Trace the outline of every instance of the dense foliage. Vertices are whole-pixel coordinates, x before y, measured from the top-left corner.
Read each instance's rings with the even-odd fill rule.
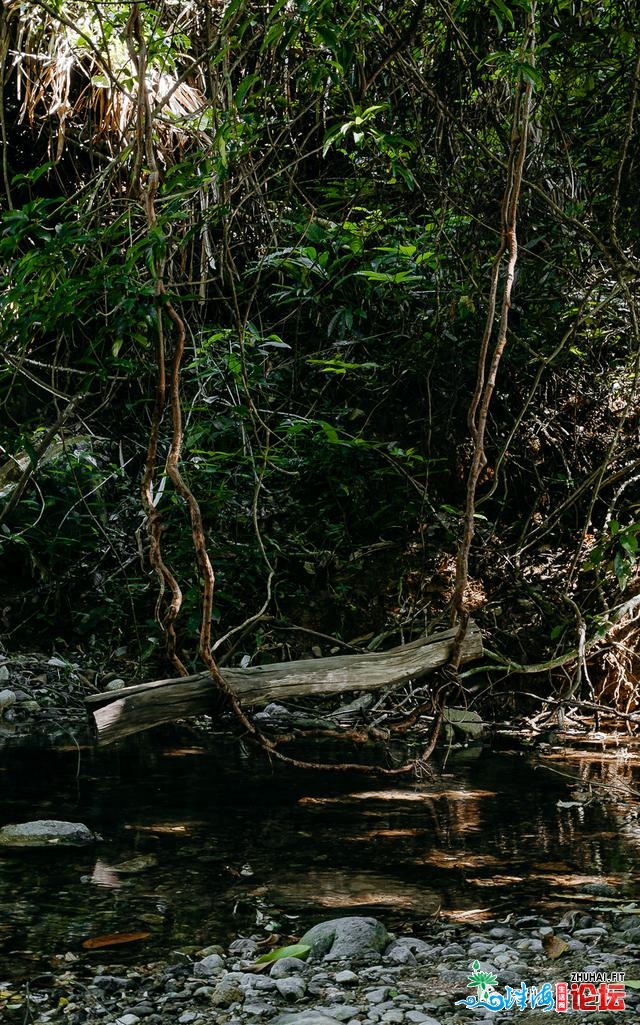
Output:
[[[519,94],[530,96],[526,159],[518,206],[518,249],[502,359],[489,411],[465,601],[499,654],[518,663],[539,663],[575,649],[580,655],[557,680],[566,691],[585,686],[584,654],[637,589],[638,493],[638,110],[640,34],[633,6],[621,0],[432,0],[369,0],[127,4],[10,0],[1,8],[3,192],[0,232],[2,369],[2,569],[5,643],[29,642],[35,632],[104,653],[125,644],[136,657],[148,656],[161,638],[154,621],[158,588],[148,564],[146,523],[156,510],[165,563],[183,591],[177,638],[183,663],[195,665],[202,572],[194,553],[184,494],[160,468],[149,478],[148,440],[156,428],[161,463],[179,440],[181,476],[201,507],[216,584],[213,618],[219,639],[243,624],[218,650],[278,659],[301,649],[292,625],[344,638],[420,628],[446,611],[469,497],[464,488],[474,456],[467,420],[486,323],[492,268],[499,247]],[[606,645],[591,686],[627,697],[634,658]],[[178,368],[182,423],[177,423],[171,361],[183,333],[185,349]],[[635,636],[627,615],[619,641],[629,647]],[[160,395],[158,356],[166,361],[165,393]],[[172,593],[165,588],[157,614],[166,617]],[[147,506],[138,497],[146,466]]]

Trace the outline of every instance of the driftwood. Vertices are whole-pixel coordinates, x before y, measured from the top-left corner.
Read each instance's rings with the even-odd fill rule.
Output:
[[[312,695],[333,695],[357,691],[373,691],[419,679],[450,660],[457,628],[426,636],[388,651],[295,661],[247,668],[224,668],[223,677],[232,688],[243,706],[263,706],[270,702]],[[210,714],[215,711],[217,692],[208,671],[185,677],[161,680],[133,686],[115,692],[92,695],[86,699],[89,713],[93,715],[98,745],[105,745],[146,729],[193,715]],[[470,621],[462,647],[462,663],[472,660],[482,655],[482,636],[477,626]]]

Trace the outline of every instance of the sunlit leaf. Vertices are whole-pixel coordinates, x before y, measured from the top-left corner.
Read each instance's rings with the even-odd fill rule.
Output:
[[[122,945],[146,939],[151,936],[151,932],[139,931],[137,932],[112,934],[89,938],[82,943],[83,948],[88,949],[99,949],[118,945]]]

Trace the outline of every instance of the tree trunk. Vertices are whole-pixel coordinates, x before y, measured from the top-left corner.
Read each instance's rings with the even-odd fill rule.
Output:
[[[373,691],[419,679],[448,661],[452,652],[456,629],[449,629],[386,651],[306,660],[246,668],[224,668],[223,676],[243,706],[263,706],[272,701],[280,701],[312,695],[334,695],[356,691]],[[120,740],[129,735],[168,722],[194,715],[211,714],[215,711],[218,692],[208,671],[183,678],[160,680],[126,688],[122,691],[89,696],[86,702],[97,732],[97,741],[100,746]],[[468,662],[480,656],[483,650],[481,633],[475,623],[470,623],[462,648],[462,662]]]

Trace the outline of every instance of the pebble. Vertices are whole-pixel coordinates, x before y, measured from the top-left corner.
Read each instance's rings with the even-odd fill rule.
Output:
[[[299,958],[293,957],[286,957],[275,961],[271,969],[271,978],[275,980],[284,978],[302,973],[305,968],[305,962]]]
[[[362,1013],[362,1007],[346,1004],[340,1004],[338,1005],[331,1005],[326,1008],[326,1012],[337,1021],[342,1022],[350,1022],[352,1018],[356,1017]]]
[[[193,966],[193,975],[197,977],[205,977],[219,974],[225,969],[225,963],[223,958],[219,955],[214,953],[205,957]]]
[[[336,973],[334,977],[336,984],[350,986],[355,985],[359,982],[359,978],[357,974],[349,969],[344,970]]]
[[[15,987],[15,997],[6,1006],[7,1020],[18,1021],[29,1001],[31,1025],[57,1025],[62,1005],[66,1025],[326,1025],[453,1025],[470,1020],[476,1025],[507,1025],[513,1017],[470,1010],[455,1003],[470,995],[469,976],[473,962],[498,976],[496,988],[570,980],[572,971],[626,971],[629,979],[638,978],[638,951],[626,941],[629,933],[639,935],[638,918],[612,910],[593,915],[573,936],[560,925],[562,911],[554,922],[527,915],[511,927],[493,922],[467,927],[435,923],[426,929],[426,939],[410,936],[394,937],[380,953],[381,964],[362,963],[356,953],[331,964],[324,961],[326,950],[319,949],[316,959],[283,958],[266,967],[262,973],[247,970],[258,952],[262,937],[238,937],[227,950],[218,946],[205,947],[195,955],[176,951],[171,960],[141,967],[96,967],[87,982],[88,964],[66,970],[54,985],[49,975]],[[568,949],[555,961],[547,959],[540,939],[553,933],[568,943]],[[640,1003],[640,991],[626,989],[626,1010],[636,1017]],[[584,1012],[567,1012],[563,1018],[564,1025],[585,1025]],[[594,1016],[594,1024],[610,1020],[602,1014]]]
[[[0,718],[2,718],[12,705],[14,705],[17,699],[15,691],[8,689],[2,689],[0,692]]]
[[[401,1025],[405,1019],[405,1012],[399,1008],[391,1008],[383,1013],[380,1020],[383,1022],[387,1022],[391,1025]]]
[[[388,988],[380,988],[378,989],[369,990],[365,992],[365,998],[371,1003],[381,1003],[386,1000],[388,993]]]
[[[278,978],[275,982],[275,986],[277,990],[287,1001],[292,1002],[298,1001],[302,999],[306,992],[306,986],[303,980],[296,976]]]

